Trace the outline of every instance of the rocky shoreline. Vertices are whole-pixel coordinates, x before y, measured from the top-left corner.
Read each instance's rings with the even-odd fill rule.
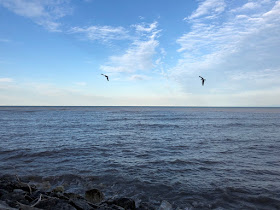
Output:
[[[111,199],[106,199],[103,193],[97,189],[88,189],[83,196],[73,193],[66,193],[63,186],[50,187],[47,189],[43,189],[31,183],[27,180],[24,180],[16,175],[4,175],[0,177],[0,209],[7,210],[21,209],[22,210],[36,210],[40,209],[53,210],[89,210],[94,209],[103,210],[142,210],[155,209],[148,204],[140,203],[137,207],[134,200],[130,198],[122,197]],[[171,210],[173,206],[164,200],[158,208],[160,210]]]

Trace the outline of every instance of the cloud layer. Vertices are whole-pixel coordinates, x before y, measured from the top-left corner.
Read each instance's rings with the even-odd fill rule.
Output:
[[[180,78],[188,77],[191,75],[197,75],[201,73],[208,74],[214,74],[222,80],[226,80],[230,83],[231,77],[228,75],[233,72],[249,72],[262,71],[266,69],[278,70],[280,63],[278,56],[278,49],[280,49],[280,41],[279,37],[280,29],[280,1],[257,0],[253,2],[250,1],[236,8],[228,8],[221,0],[219,4],[214,4],[215,1],[206,0],[200,4],[197,10],[188,18],[191,25],[191,31],[182,35],[176,40],[180,47],[177,51],[182,55],[176,66],[170,69],[170,75],[187,88],[188,88]],[[218,18],[214,20],[210,19],[205,19],[205,17],[214,17]],[[219,5],[219,10],[213,9]],[[222,10],[224,14],[221,14]]]
[[[121,72],[131,73],[139,71],[144,71],[151,70],[155,65],[154,57],[156,54],[156,49],[159,45],[159,41],[157,40],[159,31],[157,28],[157,22],[154,22],[150,24],[145,24],[133,25],[135,28],[138,35],[127,50],[126,50],[124,54],[120,55],[110,56],[107,64],[101,66],[100,69],[106,72],[123,73]]]
[[[34,0],[0,0],[0,5],[8,9],[16,14],[24,17],[29,18],[39,25],[41,25],[47,29],[47,30],[55,32],[60,31],[60,27],[61,23],[58,20],[58,19],[67,15],[71,13],[71,9],[68,4],[69,0],[46,0],[42,1]]]

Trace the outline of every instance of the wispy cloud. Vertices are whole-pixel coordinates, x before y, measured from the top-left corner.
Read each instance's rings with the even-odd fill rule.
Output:
[[[131,75],[129,79],[132,80],[146,80],[150,79],[148,76],[144,75],[132,75],[132,77]]]
[[[208,72],[215,73],[224,78],[224,71],[230,72],[239,71],[248,72],[261,71],[265,69],[274,69],[280,67],[280,61],[278,57],[280,42],[279,36],[280,32],[280,1],[271,1],[257,0],[255,2],[250,1],[237,8],[229,8],[224,5],[226,15],[217,20],[206,20],[202,14],[206,14],[207,9],[197,11],[191,15],[191,19],[196,18],[195,21],[190,21],[191,27],[191,31],[178,38],[177,43],[181,46],[178,50],[182,57],[178,61],[177,65],[170,70],[171,75],[184,86],[184,82],[179,78],[183,78],[187,75],[198,74],[201,72]],[[210,1],[206,0],[199,7],[203,5],[208,5]],[[255,9],[248,12],[251,7]]]
[[[108,72],[125,72],[130,73],[138,71],[149,70],[153,68],[155,63],[153,59],[156,53],[156,49],[159,45],[159,41],[157,40],[159,31],[157,28],[157,22],[150,24],[145,24],[133,25],[137,33],[140,33],[140,37],[136,37],[132,44],[130,46],[125,52],[124,54],[109,57],[109,60],[107,64],[101,66],[101,70]]]
[[[102,26],[89,26],[87,27],[72,27],[69,31],[69,33],[74,33],[83,34],[87,39],[92,41],[97,40],[104,42],[107,42],[111,40],[119,40],[128,38],[128,32],[122,27]]]
[[[144,23],[132,25],[132,27],[135,27],[136,31],[141,33],[145,32],[148,33],[152,32],[156,30],[158,23],[156,22],[154,22],[150,24]]]
[[[32,19],[34,22],[45,27],[47,30],[52,31],[60,31],[59,27],[61,25],[58,21],[59,18],[63,17],[68,14],[71,13],[71,9],[68,4],[68,0],[46,0],[42,1],[36,0],[0,0],[0,5],[1,5],[6,8],[18,15],[28,18]]]
[[[15,81],[11,78],[0,78],[0,82],[3,83],[9,83]]]
[[[209,19],[212,19],[218,17],[216,16],[225,10],[226,5],[224,1],[225,0],[207,0],[203,2],[202,2],[197,9],[197,10],[192,13],[191,16],[185,18],[185,20],[191,20],[202,17]]]

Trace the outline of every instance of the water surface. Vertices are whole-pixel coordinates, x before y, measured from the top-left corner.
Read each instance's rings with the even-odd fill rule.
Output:
[[[175,207],[194,207],[200,209],[216,208],[229,209],[251,208],[256,209],[280,209],[280,108],[208,108],[186,107],[0,107],[0,173],[18,174],[39,181],[43,179],[48,180],[55,184],[63,184],[68,191],[82,194],[86,188],[96,187],[102,190],[106,197],[125,196],[134,198],[137,202],[148,202],[156,208],[162,200],[167,200]]]

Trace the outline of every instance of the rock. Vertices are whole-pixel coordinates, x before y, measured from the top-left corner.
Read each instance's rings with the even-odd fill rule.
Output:
[[[107,201],[106,203],[110,204],[114,204],[123,208],[126,210],[134,210],[136,209],[135,202],[133,199],[129,198],[119,198],[115,199],[111,201]]]
[[[81,210],[85,210],[94,209],[92,208],[96,209],[98,206],[87,202],[87,200],[83,197],[77,194],[73,193],[64,193],[64,196],[68,199],[69,203],[70,204],[76,208],[76,209]]]
[[[89,204],[86,200],[82,199],[78,199],[79,198],[75,199],[71,199],[69,200],[69,204],[70,204],[78,210],[90,210],[94,208],[90,205]],[[96,206],[95,206],[96,208],[98,207]]]
[[[13,208],[9,206],[8,205],[5,201],[0,201],[0,209],[3,210],[17,210],[17,208]]]
[[[49,191],[51,189],[51,185],[49,181],[44,181],[44,182],[36,184],[38,188],[39,189],[45,191]]]
[[[0,198],[4,195],[8,193],[8,191],[7,191],[3,189],[2,190],[0,185]]]
[[[90,202],[93,203],[99,203],[104,200],[104,196],[102,192],[97,189],[92,189],[85,192],[85,199]]]
[[[19,209],[22,210],[43,210],[41,209],[27,205],[26,205],[19,203],[18,202]]]
[[[13,193],[24,194],[26,193],[24,190],[20,189],[15,189],[14,188]]]
[[[25,195],[21,193],[15,193],[11,192],[13,193],[8,193],[2,196],[1,199],[2,200],[6,202],[10,207],[15,207],[13,208],[17,207],[17,202],[24,204],[29,204],[29,202],[25,199]]]
[[[114,204],[103,203],[97,206],[99,207],[95,208],[98,210],[126,210],[122,207],[118,206]]]
[[[41,208],[47,210],[76,210],[76,208],[69,204],[67,201],[56,198],[54,198],[50,197],[50,198],[42,200],[36,205],[37,208]]]
[[[63,193],[64,191],[64,187],[62,186],[59,186],[55,187],[52,191],[52,192],[57,193]]]
[[[173,209],[171,204],[168,202],[164,200],[163,200],[158,210],[172,210]]]
[[[152,205],[151,207],[151,204],[145,202],[141,202],[137,208],[135,209],[140,210],[156,210],[156,207],[155,209]]]
[[[196,208],[199,206],[198,202],[194,201],[193,203],[192,201],[192,205],[195,209]]]

